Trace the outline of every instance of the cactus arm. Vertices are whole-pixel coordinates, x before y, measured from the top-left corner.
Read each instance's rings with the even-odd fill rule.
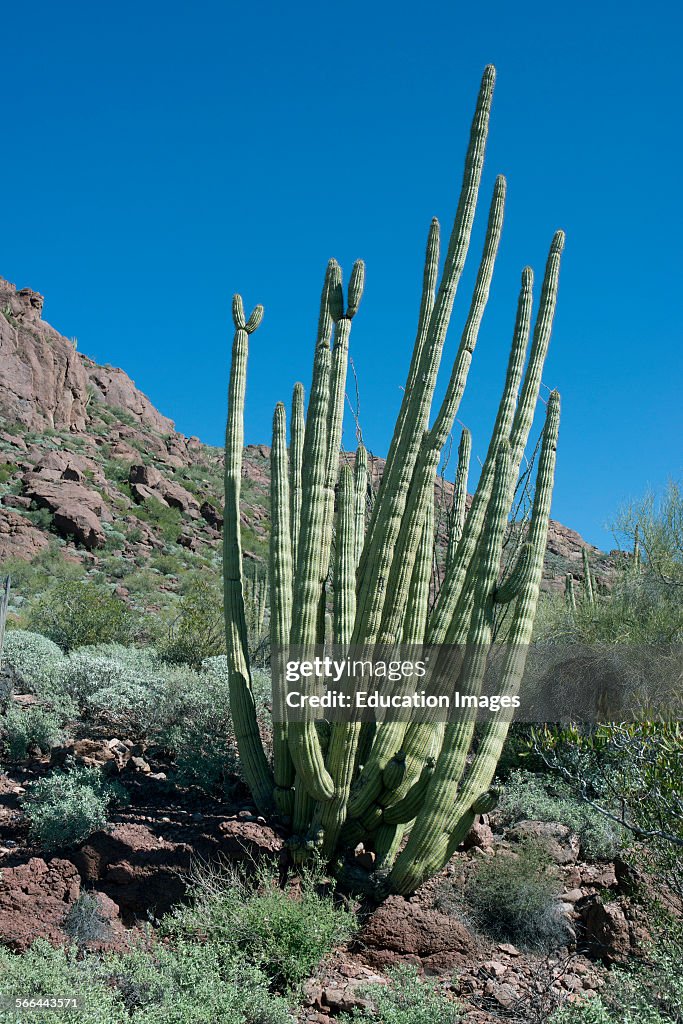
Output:
[[[281,656],[273,660],[272,664],[283,664],[287,659],[282,656],[289,640],[292,611],[292,560],[289,507],[288,464],[286,442],[286,415],[283,403],[278,403],[274,412],[271,454],[271,511],[270,566],[271,594],[270,631],[271,652],[279,651]],[[274,798],[281,814],[291,816],[293,808],[294,767],[289,750],[285,715],[280,713],[281,720],[273,723]],[[273,677],[273,688],[279,695],[283,682]],[[285,706],[274,694],[273,707]]]
[[[588,553],[588,549],[584,546],[582,549],[582,555],[584,574],[584,595],[587,602],[591,606],[595,604],[595,593],[593,583],[593,579],[590,568]]]
[[[557,298],[560,262],[564,244],[564,232],[558,231],[553,238],[547,259],[531,350],[519,401],[515,410],[516,390],[509,387],[517,355],[524,355],[521,343],[521,334],[526,325],[524,321],[528,311],[525,306],[526,276],[529,290],[531,286],[531,272],[527,268],[524,272],[516,327],[504,398],[499,411],[491,443],[456,556],[452,564],[448,569],[430,621],[430,642],[437,643],[442,640],[459,598],[468,564],[472,559],[481,530],[492,479],[496,437],[504,433],[504,423],[514,413],[509,433],[512,456],[513,478],[515,482],[532,424],[541,381],[541,374],[549,344]]]
[[[353,477],[349,467],[343,466],[341,473],[338,500],[338,519],[335,556],[333,637],[335,644],[346,647],[350,640],[355,614],[355,510]]]
[[[472,358],[488,297],[502,230],[506,190],[505,179],[500,175],[496,180],[490,208],[485,241],[469,312],[445,396],[432,429],[425,434],[420,449],[392,563],[379,636],[380,642],[391,643],[399,636],[406,609],[409,586],[427,504],[433,501],[434,484],[441,452],[450,432],[465,389]]]
[[[404,425],[399,438],[391,440],[389,472],[385,469],[370,533],[366,543],[359,576],[357,617],[353,643],[374,642],[377,637],[392,558],[405,509],[408,492],[424,431],[427,425],[442,350],[469,243],[483,165],[495,75],[494,68],[488,67],[484,73],[471,130],[462,187],[444,266],[421,355],[414,387],[406,396],[407,407]]]
[[[298,543],[301,517],[302,495],[302,472],[303,446],[305,426],[304,411],[304,391],[302,383],[296,383],[293,390],[290,430],[290,498],[291,560],[294,574],[298,555]]]
[[[465,765],[474,730],[474,721],[450,722],[446,728],[444,742],[421,810],[417,817],[404,851],[399,855],[391,875],[390,882],[394,890],[401,893],[412,891],[423,877],[426,863],[431,863],[432,847],[442,844],[442,837],[452,830],[451,813]],[[509,508],[510,470],[510,448],[505,442],[498,455],[492,496],[478,555],[474,594],[474,605],[460,677],[459,689],[470,694],[479,692],[483,678],[492,634],[492,594],[496,581]]]
[[[401,447],[420,367],[423,349],[426,340],[435,299],[438,278],[440,251],[440,227],[437,218],[433,218],[429,230],[424,263],[422,291],[416,339],[399,412],[384,467],[383,480],[388,490],[396,472],[394,464],[397,452]],[[359,565],[359,576],[364,574],[370,547],[377,524],[379,505],[376,500],[373,504],[371,516]]]
[[[514,568],[508,577],[494,592],[494,601],[499,604],[508,604],[518,596],[534,566],[534,554],[531,544],[527,542],[520,549]]]
[[[248,648],[248,635],[244,603],[240,525],[240,488],[244,440],[244,405],[248,348],[248,335],[241,296],[236,295],[233,301],[233,317],[235,325],[229,386],[225,449],[223,554],[223,580],[226,641],[231,708],[237,742],[244,776],[259,809],[265,813],[272,807],[273,780],[260,737],[251,683]]]
[[[465,427],[462,432],[458,452],[458,461],[454,485],[453,500],[450,517],[447,554],[446,559],[447,566],[453,562],[457,545],[463,533],[466,511],[467,491],[472,442],[470,431]]]
[[[362,552],[365,537],[366,507],[368,484],[368,464],[367,451],[361,441],[357,449],[354,468],[355,505],[355,540],[354,544],[355,552],[355,565],[358,566]]]
[[[568,610],[571,614],[575,613],[577,608],[573,577],[571,573],[567,573],[565,577],[565,602]]]
[[[517,693],[524,670],[540,589],[554,479],[560,411],[559,393],[553,392],[549,399],[536,484],[529,536],[533,564],[517,597],[501,675],[501,693],[511,695]],[[434,830],[429,848],[423,847],[410,866],[407,857],[401,865],[402,853],[398,860],[391,881],[397,892],[407,893],[444,865],[463,839],[476,813],[480,813],[481,802],[492,781],[509,728],[509,722],[502,721],[486,725],[472,765],[456,798],[451,804],[439,831]],[[431,784],[427,799],[432,801]]]
[[[305,650],[310,649],[317,642],[323,534],[326,499],[327,437],[331,355],[330,338],[332,318],[328,308],[341,274],[335,261],[329,261],[323,291],[311,390],[304,438],[303,457],[303,493],[290,639],[291,646]],[[314,722],[307,720],[289,723],[288,732],[290,751],[297,773],[297,784],[316,800],[328,800],[335,789],[326,768]]]

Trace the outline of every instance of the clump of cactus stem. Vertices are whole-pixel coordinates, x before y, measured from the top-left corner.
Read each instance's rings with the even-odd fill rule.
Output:
[[[523,269],[507,370],[493,431],[469,510],[465,506],[471,439],[467,431],[461,441],[445,573],[437,596],[429,593],[434,544],[434,487],[442,451],[454,427],[487,302],[502,229],[507,184],[501,175],[495,180],[483,248],[469,309],[442,403],[432,417],[436,380],[456,293],[467,255],[482,174],[495,76],[491,65],[484,70],[467,148],[462,186],[442,270],[439,275],[441,227],[435,218],[429,228],[415,344],[400,408],[381,481],[368,515],[368,453],[359,445],[353,468],[340,464],[349,339],[364,287],[364,264],[357,260],[344,292],[341,267],[331,259],[324,278],[307,410],[301,383],[294,386],[288,446],[286,409],[280,402],[274,411],[271,455],[270,645],[306,647],[323,642],[330,591],[333,643],[343,645],[398,644],[463,645],[457,689],[476,694],[493,637],[496,608],[508,603],[508,634],[500,687],[508,695],[518,692],[538,600],[553,484],[560,409],[559,393],[548,396],[531,516],[516,565],[501,584],[502,551],[520,470],[534,418],[555,309],[564,232],[552,238],[534,321],[532,314],[533,271]],[[248,344],[263,315],[259,305],[247,320],[240,296],[233,300],[234,333],[225,455],[224,599],[232,711],[244,776],[260,811],[288,823],[294,860],[316,856],[339,868],[359,842],[375,854],[375,874],[383,890],[407,894],[444,867],[476,818],[496,802],[492,783],[510,723],[496,720],[475,732],[474,722],[384,722],[371,732],[356,721],[330,723],[326,731],[311,721],[274,723],[272,764],[263,749],[251,686],[240,535],[240,487],[244,434],[243,420]]]

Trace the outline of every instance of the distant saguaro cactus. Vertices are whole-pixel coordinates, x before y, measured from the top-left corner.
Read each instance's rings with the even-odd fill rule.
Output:
[[[288,453],[284,405],[278,404],[273,422],[271,503],[270,624],[272,645],[307,649],[324,642],[331,593],[333,642],[344,647],[428,643],[440,651],[460,644],[464,652],[455,669],[459,691],[478,694],[492,643],[495,608],[508,604],[508,640],[500,677],[503,694],[517,694],[538,601],[553,484],[560,409],[559,395],[552,391],[547,404],[531,517],[513,571],[500,583],[502,550],[519,474],[534,418],[555,309],[564,233],[558,230],[550,245],[535,321],[532,316],[533,272],[523,269],[506,375],[490,443],[470,506],[466,506],[471,437],[464,430],[460,446],[449,543],[442,584],[431,605],[430,578],[434,545],[434,487],[440,459],[460,407],[488,299],[503,223],[507,182],[499,175],[494,185],[483,246],[468,314],[441,405],[431,416],[443,347],[470,240],[480,186],[495,77],[491,66],[484,71],[469,139],[461,191],[440,276],[440,225],[433,219],[429,230],[417,331],[407,381],[379,488],[369,513],[367,453],[359,444],[353,471],[340,463],[349,340],[364,288],[364,264],[357,260],[345,295],[339,264],[329,261],[322,292],[308,405],[305,417],[302,385],[294,387]],[[224,555],[225,610],[231,698],[243,772],[262,813],[277,813],[293,832],[290,844],[295,861],[319,854],[338,868],[359,841],[376,852],[375,882],[386,890],[408,893],[444,866],[475,818],[496,803],[492,783],[509,725],[501,720],[485,725],[475,741],[474,722],[386,721],[370,727],[355,720],[321,723],[305,720],[276,723],[272,768],[261,745],[250,682],[241,563],[239,490],[244,433],[243,416],[248,338],[261,320],[260,306],[247,321],[238,295],[232,307],[235,326],[226,438]],[[284,684],[275,678],[275,696]]]

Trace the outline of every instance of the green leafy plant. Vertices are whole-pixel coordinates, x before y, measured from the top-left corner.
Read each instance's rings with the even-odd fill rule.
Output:
[[[388,971],[388,985],[375,984],[367,986],[362,992],[363,997],[371,1002],[371,1008],[356,1008],[351,1015],[344,1014],[339,1019],[341,1024],[354,1024],[360,1022],[379,1024],[455,1024],[461,1020],[461,1012],[457,1003],[451,999],[435,980],[421,979],[417,967],[406,965]]]
[[[224,871],[207,869],[196,872],[190,905],[179,909],[164,921],[162,933],[176,942],[178,937],[195,938],[202,936],[209,944],[218,945],[267,975],[278,990],[289,990],[299,984],[334,946],[348,938],[355,928],[355,915],[336,904],[330,895],[321,894],[316,878],[310,874],[302,879],[298,893],[287,892],[278,885],[275,871],[262,864],[248,873],[229,867]]]
[[[29,627],[57,643],[62,650],[69,652],[79,647],[108,642],[126,643],[132,639],[135,629],[134,615],[124,602],[103,587],[87,582],[64,580],[59,582],[32,605],[28,618]]]

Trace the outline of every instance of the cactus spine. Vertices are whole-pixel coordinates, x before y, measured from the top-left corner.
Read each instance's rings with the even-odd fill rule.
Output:
[[[354,263],[345,299],[339,265],[329,262],[320,306],[311,389],[305,416],[302,385],[294,387],[288,454],[285,409],[276,406],[271,461],[270,635],[272,647],[305,654],[323,641],[362,652],[374,644],[437,644],[436,665],[464,694],[479,695],[492,646],[495,608],[506,603],[509,645],[503,651],[503,693],[514,695],[519,687],[537,604],[550,509],[559,418],[559,396],[553,391],[548,402],[531,518],[511,572],[501,580],[502,549],[520,469],[535,414],[556,303],[564,233],[556,232],[549,250],[531,344],[533,274],[525,267],[522,276],[507,369],[492,435],[469,511],[466,504],[472,440],[466,429],[461,436],[443,584],[432,607],[430,585],[435,546],[434,487],[440,456],[452,429],[466,384],[488,298],[502,229],[506,187],[503,177],[496,178],[472,300],[441,405],[432,417],[432,405],[447,329],[469,246],[483,165],[495,75],[491,67],[484,71],[469,138],[461,190],[440,278],[440,224],[434,218],[428,233],[417,329],[406,385],[378,492],[367,518],[368,460],[363,443],[358,446],[354,468],[339,468],[350,335],[364,288],[364,264]],[[496,802],[492,782],[509,723],[500,719],[483,728],[476,743],[474,718],[445,723],[425,718],[410,722],[386,721],[369,728],[355,720],[330,722],[294,721],[274,723],[274,765],[272,774],[260,742],[250,685],[239,533],[239,496],[247,342],[262,316],[260,307],[247,319],[238,296],[233,305],[235,329],[226,448],[224,575],[231,699],[244,772],[260,809],[275,807],[294,832],[290,848],[295,862],[319,854],[337,865],[346,848],[360,841],[375,850],[377,867],[393,892],[408,893],[445,864],[475,817]],[[333,600],[330,631],[327,591],[331,576]],[[285,685],[275,677],[276,692]]]

